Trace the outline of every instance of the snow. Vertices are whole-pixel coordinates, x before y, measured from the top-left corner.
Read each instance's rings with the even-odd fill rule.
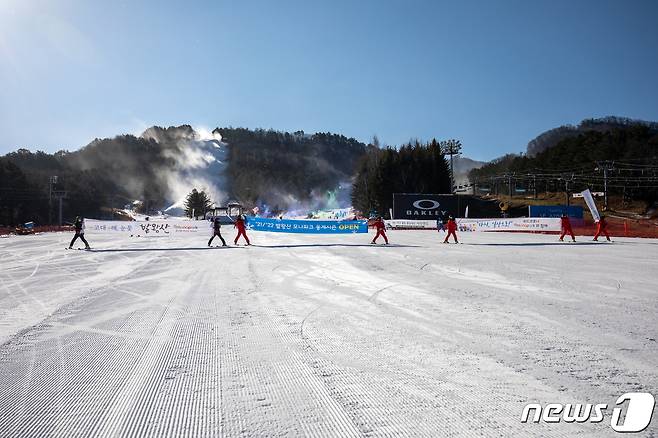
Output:
[[[613,436],[608,417],[600,424],[522,424],[519,419],[525,403],[613,403],[620,394],[633,391],[658,393],[658,292],[655,287],[658,268],[658,240],[616,238],[614,243],[557,243],[555,235],[460,233],[463,244],[442,245],[443,234],[430,231],[389,231],[390,245],[369,245],[372,234],[330,236],[250,233],[253,247],[205,248],[205,242],[184,238],[124,239],[88,235],[94,252],[64,250],[72,235],[56,233],[0,239],[0,436],[326,436]],[[658,433],[656,414],[646,434]]]

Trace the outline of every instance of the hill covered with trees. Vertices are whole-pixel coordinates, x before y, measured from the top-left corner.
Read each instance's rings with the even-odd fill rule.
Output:
[[[78,151],[62,151],[52,154],[21,149],[0,158],[0,222],[9,225],[28,220],[46,223],[49,215],[49,177],[58,175],[56,190],[65,190],[64,217],[69,219],[78,214],[94,217],[106,217],[111,207],[121,207],[136,200],[142,200],[145,211],[162,210],[173,204],[182,207],[186,196],[192,188],[207,191],[215,203],[222,203],[232,198],[250,206],[265,204],[284,209],[297,204],[322,204],[324,193],[351,179],[359,158],[365,153],[366,145],[350,138],[330,133],[305,134],[235,128],[217,128],[212,133],[200,134],[188,125],[167,128],[151,127],[140,136],[127,135],[95,140]]]
[[[233,199],[249,208],[257,206],[265,211],[306,210],[336,206],[336,197],[364,212],[375,211],[385,215],[391,205],[393,192],[450,193],[449,167],[436,141],[427,143],[413,142],[397,148],[379,146],[375,139],[370,146],[339,134],[325,133],[306,134],[302,131],[291,133],[259,129],[217,128],[212,132],[198,132],[188,125],[167,128],[151,127],[140,136],[126,135],[96,140],[74,152],[62,151],[52,154],[21,149],[0,158],[0,224],[10,225],[29,220],[44,224],[54,213],[55,205],[49,206],[49,190],[66,191],[63,219],[68,220],[78,214],[93,217],[110,217],[112,210],[138,200],[145,212],[185,206],[185,198],[193,188],[207,193],[212,202],[220,204]],[[507,155],[486,164],[463,160],[464,169],[479,166],[468,173],[470,181],[502,191],[554,191],[591,189],[602,191],[605,170],[609,190],[630,198],[655,202],[658,188],[658,124],[615,117],[585,120],[577,126],[563,126],[542,134],[528,144],[528,153]],[[48,183],[53,175],[59,176],[56,185]],[[459,177],[460,160],[455,173]]]
[[[233,197],[248,206],[256,205],[269,207],[274,210],[304,206],[311,207],[323,206],[327,197],[327,192],[334,191],[341,185],[349,186],[356,169],[356,164],[366,150],[366,145],[352,138],[330,133],[306,134],[302,131],[291,133],[268,130],[251,130],[240,128],[221,128],[212,132],[221,135],[222,140],[229,145],[227,176],[228,182],[227,188]]]
[[[387,215],[389,210],[392,206],[392,193],[450,193],[450,173],[449,166],[436,140],[426,143],[415,142],[404,145],[398,149],[389,147],[381,148],[370,146],[367,153],[360,161],[352,190],[352,204],[356,209],[366,213],[375,212],[381,215]]]
[[[589,188],[596,191],[603,191],[605,180],[610,193],[623,195],[626,199],[638,199],[651,203],[658,199],[658,129],[652,124],[645,122],[622,124],[611,124],[584,121],[578,133],[561,139],[555,144],[533,155],[527,154],[509,154],[495,160],[478,169],[471,170],[469,174],[470,181],[481,186],[503,186],[502,193],[510,191],[509,182],[513,183],[513,190],[520,189],[527,193],[537,190],[560,191],[567,189],[572,192],[579,191]]]
[[[556,145],[564,139],[576,137],[581,134],[593,131],[604,133],[613,130],[623,130],[630,127],[637,126],[642,126],[647,127],[650,131],[658,133],[658,123],[621,117],[611,116],[595,119],[586,119],[582,121],[577,125],[565,125],[546,131],[535,138],[528,143],[527,148],[526,155],[532,157]]]

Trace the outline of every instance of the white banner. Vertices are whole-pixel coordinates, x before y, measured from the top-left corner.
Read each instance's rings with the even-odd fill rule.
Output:
[[[589,189],[584,190],[586,191],[581,192],[581,194],[585,202],[589,208],[593,218],[596,223],[600,220],[600,215],[597,209],[595,202]]]
[[[479,219],[459,218],[456,219],[459,231],[561,231],[561,225],[560,218],[519,218],[497,219],[493,218]],[[392,229],[436,229],[437,225],[435,220],[386,220],[386,225]],[[444,228],[448,227],[444,222]]]
[[[187,235],[198,236],[211,236],[213,232],[212,222],[208,221],[197,221],[176,219],[172,219],[152,221],[106,221],[90,219],[84,219],[85,234],[112,234],[121,235],[129,237],[163,237]]]
[[[495,219],[465,219],[457,219],[458,230],[463,231],[559,231],[561,230],[561,218],[517,218]]]
[[[415,220],[397,219],[392,220],[385,220],[386,226],[392,229],[436,229],[437,225],[436,220]]]

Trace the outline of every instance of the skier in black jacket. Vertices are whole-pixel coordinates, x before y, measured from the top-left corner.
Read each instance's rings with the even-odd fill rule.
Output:
[[[221,226],[219,217],[214,218],[213,227],[213,235],[208,242],[208,246],[210,247],[213,240],[215,236],[218,236],[222,242],[222,246],[227,246],[225,241],[222,236],[220,230]]]
[[[85,245],[85,249],[91,249],[88,243],[84,237],[83,220],[77,215],[74,224],[75,234],[69,245],[69,249],[72,249],[73,245],[79,237]]]

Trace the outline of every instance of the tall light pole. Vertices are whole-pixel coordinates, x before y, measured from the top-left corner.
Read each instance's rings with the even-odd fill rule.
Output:
[[[597,161],[597,166],[595,169],[596,171],[603,170],[604,186],[604,210],[607,210],[608,206],[608,190],[607,186],[608,176],[608,171],[613,170],[613,166],[614,162],[606,161]]]
[[[67,191],[61,190],[57,187],[58,179],[57,175],[50,178],[49,203],[49,223],[53,224],[52,223],[51,215],[52,211],[52,199],[55,198],[58,200],[58,224],[61,226],[63,223],[63,199],[67,198]]]
[[[48,216],[48,221],[49,225],[52,224],[52,201],[54,189],[58,181],[58,176],[51,176],[49,179],[49,195]]]
[[[569,189],[569,180],[566,175],[564,175],[559,179],[563,179],[564,180],[565,196],[565,201],[567,208],[570,206]]]
[[[454,193],[454,188],[455,184],[454,179],[454,173],[453,156],[461,154],[462,145],[460,141],[453,139],[442,141],[439,143],[442,154],[450,156],[450,163],[451,167],[450,171],[451,185],[451,193]]]

